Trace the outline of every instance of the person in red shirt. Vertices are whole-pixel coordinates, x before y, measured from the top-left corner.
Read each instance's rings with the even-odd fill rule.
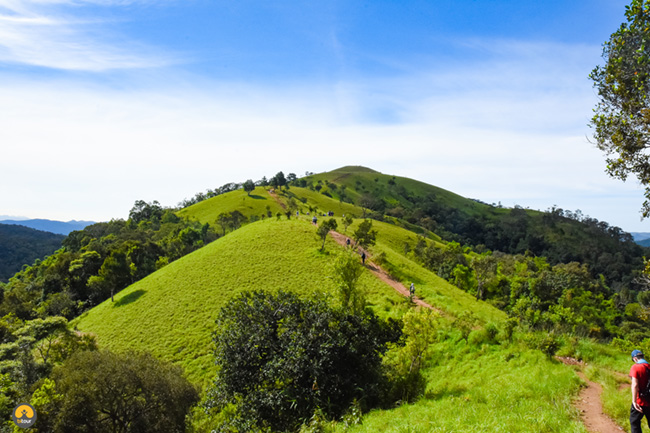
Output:
[[[632,382],[631,388],[632,392],[632,404],[630,416],[631,433],[642,433],[641,422],[644,416],[650,428],[650,395],[646,394],[647,385],[650,378],[650,365],[644,358],[642,351],[638,350],[634,350],[631,354],[634,364],[630,370],[630,375]]]

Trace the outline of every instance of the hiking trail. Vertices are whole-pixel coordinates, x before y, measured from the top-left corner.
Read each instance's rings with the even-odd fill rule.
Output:
[[[578,366],[581,370],[576,370],[576,374],[588,385],[580,391],[578,398],[575,400],[574,405],[579,411],[583,423],[588,432],[593,433],[618,433],[625,430],[619,426],[607,415],[603,412],[601,399],[602,389],[601,385],[588,379],[582,370],[586,363],[567,357],[556,357],[556,359],[567,365],[574,366]]]
[[[357,246],[357,251],[365,253],[367,258],[365,267],[378,278],[390,286],[403,296],[408,298],[410,296],[409,289],[400,282],[391,277],[385,270],[378,265],[369,261],[370,256],[367,250]],[[345,247],[347,246],[347,240],[349,237],[335,231],[328,232],[337,243]],[[442,310],[431,305],[414,295],[413,300],[415,304],[426,308],[431,309],[443,314]]]

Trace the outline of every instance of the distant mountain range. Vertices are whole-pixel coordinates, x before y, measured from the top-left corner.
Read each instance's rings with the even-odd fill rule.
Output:
[[[634,241],[638,244],[644,247],[650,247],[650,233],[648,232],[631,232],[633,233],[629,233],[633,236]]]
[[[78,221],[74,220],[66,222],[43,219],[3,219],[0,216],[0,224],[13,225],[18,225],[38,230],[57,234],[68,235],[71,231],[82,230],[87,226],[96,223],[92,221]]]

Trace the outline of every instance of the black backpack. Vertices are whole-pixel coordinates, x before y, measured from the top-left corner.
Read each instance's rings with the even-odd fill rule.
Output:
[[[639,396],[646,399],[650,399],[650,364],[644,364],[646,369],[646,373],[647,381],[645,387],[639,387]]]

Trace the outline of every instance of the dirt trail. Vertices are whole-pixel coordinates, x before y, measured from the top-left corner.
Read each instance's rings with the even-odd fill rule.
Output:
[[[401,283],[393,278],[383,269],[378,264],[370,263],[367,259],[365,267],[369,270],[378,278],[395,289],[400,294],[405,297],[409,297],[409,290]],[[343,246],[347,246],[347,241],[348,237],[335,231],[330,231],[329,233],[336,242]],[[423,307],[437,311],[442,314],[443,312],[439,309],[427,303],[414,295],[413,302]],[[358,252],[365,252],[367,258],[370,257],[368,252],[361,247],[357,247]]]
[[[589,380],[581,370],[575,372],[583,381],[587,383],[586,387],[582,389],[575,403],[576,408],[580,411],[581,418],[588,432],[593,433],[618,433],[625,430],[619,426],[603,412],[601,400],[602,388],[600,384]],[[403,296],[408,297],[410,292],[405,286],[391,277],[386,271],[376,264],[367,262],[366,267],[378,278],[395,289],[399,293]],[[330,230],[330,234],[334,240],[342,246],[346,246],[348,237],[340,233]],[[562,357],[555,357],[560,361],[567,365],[576,365],[583,369],[585,364],[572,358]],[[414,296],[414,302],[418,305],[435,310],[442,313],[442,311],[418,298]],[[359,247],[359,252],[365,252],[367,257],[370,257],[367,251]]]
[[[581,418],[587,430],[591,433],[618,433],[625,430],[612,421],[603,411],[601,400],[602,388],[600,384],[589,380],[581,370],[577,370],[576,373],[581,379],[587,383],[586,387],[582,389],[575,403],[576,408],[580,411]],[[585,364],[572,358],[562,357],[555,358],[567,365],[576,365],[583,369]]]
[[[287,207],[285,203],[282,202],[275,191],[276,190],[270,189],[272,190],[267,190],[268,194],[284,209],[286,210]]]

